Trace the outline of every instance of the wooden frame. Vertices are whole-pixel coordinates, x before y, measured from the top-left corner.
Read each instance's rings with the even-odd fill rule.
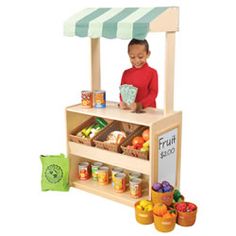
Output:
[[[117,104],[107,102],[107,109],[99,109],[93,108],[89,109],[85,109],[79,104],[66,108],[67,131],[67,135],[72,131],[74,127],[88,119],[92,116],[96,116],[127,122],[143,125],[149,127],[150,131],[150,147],[149,160],[144,160],[128,156],[118,153],[116,153],[77,143],[67,140],[68,148],[68,155],[70,159],[70,185],[108,198],[128,205],[133,206],[136,200],[130,197],[128,191],[122,195],[114,192],[110,186],[105,186],[101,187],[92,181],[79,181],[77,174],[78,162],[86,160],[91,162],[96,161],[102,162],[114,168],[114,166],[123,168],[127,171],[132,171],[141,172],[146,180],[144,194],[142,198],[151,199],[151,186],[157,179],[157,154],[158,150],[156,140],[159,135],[175,127],[178,127],[178,155],[176,169],[176,180],[175,187],[179,187],[180,175],[181,136],[182,122],[182,112],[174,112],[166,116],[163,111],[150,108],[146,109],[146,113],[142,114],[137,114],[118,109]]]

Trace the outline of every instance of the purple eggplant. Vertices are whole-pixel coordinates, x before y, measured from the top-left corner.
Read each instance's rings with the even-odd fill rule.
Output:
[[[171,192],[172,188],[172,186],[168,185],[169,186],[164,186],[163,188],[163,192]]]
[[[154,183],[152,187],[154,190],[155,191],[157,191],[162,188],[162,184],[160,183]]]
[[[162,183],[163,187],[168,186],[170,186],[170,183],[167,181],[162,181]]]

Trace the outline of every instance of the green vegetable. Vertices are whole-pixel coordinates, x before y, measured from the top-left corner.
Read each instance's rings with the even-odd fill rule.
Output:
[[[85,133],[84,133],[86,137],[88,137],[93,127],[93,125],[89,126],[86,130]]]
[[[174,194],[174,199],[177,203],[178,201],[178,200],[181,196],[181,194],[179,190],[177,189],[175,189]]]
[[[107,124],[107,123],[104,119],[96,117],[96,122],[101,126],[102,126],[103,129]]]

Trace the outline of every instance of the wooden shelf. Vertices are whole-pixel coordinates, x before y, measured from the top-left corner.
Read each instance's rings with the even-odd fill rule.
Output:
[[[68,142],[69,144],[69,153],[73,155],[83,157],[87,159],[99,161],[113,166],[122,167],[122,168],[134,171],[144,173],[142,174],[150,175],[150,161],[144,160],[137,158],[105,150],[94,147],[89,146],[72,142]]]
[[[148,197],[148,191],[146,190],[143,191],[143,195],[141,198],[137,199],[132,198],[130,195],[130,194],[129,190],[127,190],[123,193],[117,193],[113,190],[112,185],[111,183],[107,185],[102,186],[97,183],[97,182],[91,179],[83,181],[78,180],[72,182],[72,186],[79,189],[105,197],[133,207],[136,201],[137,201],[144,198],[147,199]]]
[[[84,114],[92,116],[96,116],[114,120],[117,120],[146,126],[150,126],[155,123],[159,120],[165,117],[164,116],[163,110],[153,109],[155,108],[149,108],[145,109],[145,113],[133,113],[129,110],[123,110],[118,108],[118,104],[114,102],[107,102],[107,107],[103,109],[95,108],[88,108],[90,109],[83,108],[81,104],[78,104],[73,106],[67,107],[67,111]]]

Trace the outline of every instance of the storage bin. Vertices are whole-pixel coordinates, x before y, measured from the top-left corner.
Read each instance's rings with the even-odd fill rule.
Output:
[[[152,201],[155,205],[155,203],[162,203],[168,206],[170,206],[171,205],[173,201],[173,197],[174,191],[168,192],[157,192],[153,190],[153,189],[152,187],[151,194]]]
[[[194,211],[186,212],[182,212],[177,210],[176,206],[181,203],[176,203],[175,206],[177,213],[177,224],[181,225],[182,226],[191,226],[195,223],[196,219],[197,212],[197,206],[194,204],[196,207],[196,209]],[[186,202],[187,204],[190,202]]]
[[[146,160],[150,159],[149,158],[149,151],[143,152],[137,149],[133,149],[127,148],[128,145],[132,145],[132,141],[134,137],[138,136],[142,136],[143,131],[146,129],[148,129],[148,127],[141,126],[143,127],[138,128],[136,132],[132,133],[132,135],[131,135],[125,140],[121,146],[121,148],[123,152],[123,154],[139,158]]]
[[[114,121],[112,122],[100,132],[99,132],[93,140],[96,146],[96,147],[107,150],[115,152],[122,152],[121,147],[120,147],[125,140],[120,142],[121,143],[110,143],[106,142],[109,134],[114,131],[122,131],[126,133],[126,139],[141,126],[138,125],[125,122],[118,121]]]
[[[140,202],[141,201],[136,202],[134,208],[135,206],[135,213],[136,221],[141,224],[152,224],[153,222],[153,211],[151,210],[152,211],[147,211],[140,209],[137,208],[137,204],[138,206]]]
[[[93,137],[92,138],[88,137],[85,138],[77,136],[77,133],[81,131],[85,128],[97,123],[96,121],[96,117],[94,116],[85,121],[81,124],[72,130],[70,134],[68,136],[69,141],[75,142],[76,143],[80,143],[91,146],[95,146],[95,143],[93,142],[94,138],[105,128],[102,129]],[[112,121],[108,119],[104,119],[108,124],[112,122]]]
[[[172,231],[175,227],[176,221],[176,215],[170,218],[166,218],[158,216],[155,214],[153,214],[154,218],[154,222],[155,228],[159,231],[164,232],[168,232]]]

